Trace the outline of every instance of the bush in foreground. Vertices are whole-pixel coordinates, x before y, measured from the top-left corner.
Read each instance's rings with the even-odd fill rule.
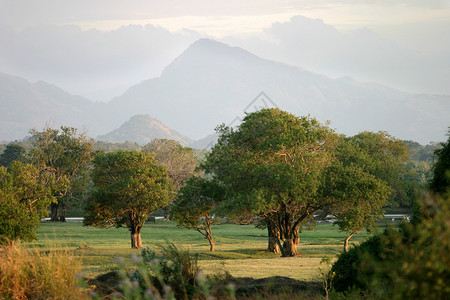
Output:
[[[348,295],[353,293],[362,294],[371,299],[450,299],[450,286],[446,283],[450,277],[450,224],[448,217],[450,210],[450,196],[427,196],[421,203],[421,216],[416,224],[404,222],[398,231],[392,228],[381,234],[370,239],[347,253],[343,253],[334,265],[332,271],[336,273],[333,285],[336,291],[343,292]]]

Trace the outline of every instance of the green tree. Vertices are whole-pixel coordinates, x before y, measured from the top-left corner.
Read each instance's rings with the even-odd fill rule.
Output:
[[[14,161],[8,168],[0,167],[0,231],[1,243],[19,239],[26,241],[36,239],[35,231],[39,226],[41,219],[47,216],[48,213],[47,208],[51,203],[56,201],[55,193],[65,189],[68,182],[64,179],[57,181],[52,171],[46,170],[40,170],[33,165]]]
[[[308,117],[298,117],[278,109],[263,109],[245,116],[242,124],[235,130],[225,127],[219,128],[220,138],[209,154],[203,164],[205,171],[211,174],[225,186],[227,191],[226,199],[222,203],[222,207],[230,214],[242,215],[248,214],[261,218],[268,218],[279,229],[279,236],[277,240],[283,256],[293,256],[298,254],[297,247],[299,240],[298,231],[304,223],[311,219],[316,211],[329,204],[327,198],[317,196],[324,168],[330,165],[332,158],[331,152],[335,144],[336,136],[330,128],[319,123],[316,119]]]
[[[172,179],[175,191],[178,191],[186,182],[191,176],[199,175],[197,170],[199,163],[192,149],[188,147],[184,147],[178,142],[174,140],[162,139],[155,139],[143,147],[143,151],[146,153],[153,153],[158,164],[166,167],[169,178]],[[167,220],[169,217],[169,206],[164,207],[164,215]]]
[[[382,209],[391,193],[392,189],[388,185],[388,183],[377,176],[381,174],[383,167],[379,165],[390,161],[390,166],[397,167],[400,163],[393,153],[403,153],[402,144],[398,145],[393,138],[382,132],[375,134],[368,131],[351,138],[342,136],[339,140],[335,152],[335,159],[330,167],[326,170],[321,190],[322,196],[331,198],[332,207],[327,208],[338,218],[337,224],[341,230],[349,232],[349,236],[344,240],[344,251],[348,251],[348,242],[351,237],[365,229],[372,232],[375,221],[381,219],[384,213]],[[392,181],[392,177],[380,176],[388,178]]]
[[[175,220],[179,226],[181,226],[192,229],[202,234],[208,241],[210,245],[210,251],[214,251],[215,249],[211,227],[217,220],[214,215],[213,210],[220,202],[224,192],[222,187],[215,181],[199,177],[191,177],[183,187],[179,191],[170,211],[171,219]]]
[[[346,166],[353,164],[360,167],[365,171],[386,182],[392,190],[392,192],[388,200],[391,205],[396,205],[400,203],[407,203],[411,201],[405,200],[406,195],[404,178],[407,174],[406,163],[408,159],[408,148],[404,142],[391,136],[387,133],[382,131],[375,133],[366,131],[358,134],[352,137],[346,138],[343,148],[337,154],[337,158]]]
[[[450,128],[448,134],[449,138],[446,142],[441,144],[443,148],[437,149],[434,153],[435,161],[433,165],[433,175],[430,182],[429,187],[434,193],[443,194],[450,189]]]
[[[103,154],[98,154],[93,162],[94,166],[92,173],[93,188],[90,202],[87,207],[84,221],[84,225],[88,225],[103,228],[127,226],[131,233],[131,248],[142,248],[141,230],[148,216],[155,210],[164,207],[172,198],[172,186],[167,174],[165,167],[157,165],[152,154],[147,154],[136,151],[124,151],[120,150]]]
[[[0,155],[0,166],[9,167],[14,161],[18,161],[25,162],[26,159],[25,156],[26,151],[24,147],[16,143],[9,143],[11,144],[6,145],[6,147],[2,153]]]
[[[188,147],[184,147],[179,143],[177,141],[165,139],[155,139],[143,147],[143,151],[146,153],[154,153],[157,163],[166,167],[168,175],[173,181],[175,190],[179,190],[181,186],[183,186],[190,177],[197,174],[196,170],[199,164],[197,159],[192,149]]]
[[[60,129],[54,129],[47,127],[41,132],[34,130],[30,130],[33,148],[30,152],[32,162],[40,169],[45,169],[52,170],[58,180],[65,178],[70,182],[77,174],[87,167],[88,163],[92,160],[93,154],[92,142],[84,133],[78,134],[75,128],[62,126]],[[66,211],[66,203],[67,197],[64,197],[72,186],[69,184],[67,190],[61,192],[56,196],[58,200],[56,203],[52,203],[51,208],[51,221],[65,221]]]
[[[349,166],[344,166],[338,163],[328,169],[325,177],[323,192],[325,196],[332,199],[329,203],[333,203],[332,212],[337,218],[337,224],[342,231],[350,232],[344,241],[344,252],[348,251],[348,246],[350,238],[365,229],[369,232],[372,232],[376,221],[382,218],[383,214],[383,208],[391,191],[386,183],[358,167],[353,165]]]

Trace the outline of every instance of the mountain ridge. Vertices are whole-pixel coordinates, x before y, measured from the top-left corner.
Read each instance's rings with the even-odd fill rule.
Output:
[[[279,108],[297,115],[310,115],[322,122],[331,121],[331,127],[344,134],[352,135],[365,130],[374,131],[386,131],[400,139],[413,140],[425,144],[431,141],[441,141],[445,138],[450,114],[450,96],[444,95],[410,94],[380,84],[360,82],[350,77],[342,77],[335,79],[297,67],[259,57],[239,47],[233,47],[210,39],[200,39],[189,47],[163,70],[160,77],[145,80],[131,87],[123,94],[114,98],[109,103],[95,103],[83,98],[71,95],[54,86],[42,82],[33,84],[25,80],[7,85],[0,75],[0,103],[2,107],[11,107],[0,112],[0,139],[17,139],[19,132],[22,136],[31,128],[42,128],[49,119],[55,119],[55,123],[80,128],[88,128],[90,136],[100,136],[119,128],[133,116],[141,114],[149,114],[167,126],[198,140],[213,133],[216,126],[222,123],[228,124],[236,119],[241,119],[248,111],[243,111],[255,97],[264,91]],[[260,102],[257,107],[266,107]],[[33,112],[35,105],[39,113]],[[27,108],[26,101],[31,101]]]

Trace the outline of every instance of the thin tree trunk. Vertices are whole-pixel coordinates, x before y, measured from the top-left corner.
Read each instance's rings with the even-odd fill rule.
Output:
[[[210,251],[215,251],[215,244],[212,238],[212,237],[211,235],[208,239],[208,240],[210,244]]]
[[[345,238],[344,243],[344,252],[348,252],[349,245],[349,241],[352,236],[360,232],[361,230],[357,231],[353,231],[350,235]]]
[[[210,246],[210,251],[215,251],[215,244],[213,240],[212,229],[211,231],[212,220],[210,216],[207,216],[206,219],[206,226],[205,231],[206,235],[206,239],[208,239]]]
[[[281,253],[280,248],[278,243],[279,237],[280,236],[279,231],[275,225],[272,221],[268,220],[267,226],[268,232],[268,245],[267,252],[277,253]]]
[[[139,249],[142,248],[141,231],[141,227],[139,226],[135,226],[137,227],[132,227],[130,228],[131,234],[131,248],[135,248]]]

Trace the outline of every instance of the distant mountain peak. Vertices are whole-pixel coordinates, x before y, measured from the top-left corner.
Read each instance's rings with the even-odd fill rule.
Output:
[[[224,43],[213,40],[211,39],[203,38],[198,40],[191,45],[169,65],[163,70],[161,77],[167,76],[172,74],[181,67],[194,69],[201,65],[210,67],[217,64],[226,64],[230,63],[234,64],[239,63],[257,63],[265,60],[239,47],[232,47]]]
[[[127,141],[131,142],[135,142],[141,145],[144,145],[157,138],[175,140],[179,142],[180,144],[185,145],[192,143],[192,140],[169,128],[161,122],[147,114],[139,114],[133,116],[118,128],[107,134],[103,135],[97,137],[97,140],[111,142],[123,142]]]

